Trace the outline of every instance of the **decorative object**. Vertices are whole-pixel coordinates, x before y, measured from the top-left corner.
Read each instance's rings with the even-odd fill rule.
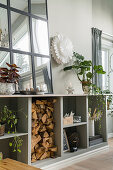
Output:
[[[89,139],[89,146],[97,145],[98,144],[103,142],[103,139],[101,135],[97,135],[95,136],[90,136]]]
[[[71,151],[70,150],[70,149],[67,137],[65,129],[63,131],[63,152]]]
[[[36,94],[37,94],[41,95],[42,93],[42,95],[46,93],[47,93],[47,85],[45,84],[39,84],[41,85],[37,86],[36,90]]]
[[[66,87],[67,94],[74,94],[74,87],[73,89],[71,82],[67,88]]]
[[[3,158],[3,154],[4,153],[0,152],[0,162]]]
[[[96,107],[92,115],[91,110],[91,108],[89,108],[89,123],[88,121],[89,125],[89,136],[95,136],[95,132],[94,121],[97,121],[101,119],[102,115],[102,111],[101,110],[97,110],[97,109]]]
[[[66,113],[63,119],[63,125],[69,125],[73,124],[73,117],[74,113],[72,111],[69,115],[69,113]]]
[[[74,52],[73,55],[73,60],[74,60],[73,64],[64,68],[64,71],[71,70],[75,70],[76,73],[78,78],[82,84],[82,88],[85,94],[88,94],[90,92],[90,88],[92,84],[92,82],[91,82],[93,77],[94,77],[95,74],[104,74],[107,72],[103,71],[103,67],[101,65],[95,66],[93,68],[91,60],[86,60],[83,58],[85,57],[79,54]],[[92,72],[90,72],[92,66],[93,70],[93,74]]]
[[[81,121],[81,116],[75,116],[74,114],[73,119],[73,123],[80,123]]]
[[[77,132],[75,132],[71,133],[68,137],[68,140],[71,153],[72,152],[77,151],[77,149],[79,146],[79,136]]]
[[[14,64],[11,65],[11,64],[6,63],[7,65],[10,69],[6,68],[0,68],[0,94],[5,95],[10,95],[15,93],[15,84],[18,83],[19,78],[20,76],[17,72],[19,71],[16,69],[20,68],[18,67]]]
[[[60,34],[57,35],[53,38],[52,43],[51,50],[52,56],[58,64],[65,64],[69,62],[71,59],[72,61],[73,51],[73,46],[71,41],[67,38]]]

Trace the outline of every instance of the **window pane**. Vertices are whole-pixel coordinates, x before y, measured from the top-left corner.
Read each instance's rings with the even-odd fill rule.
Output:
[[[5,9],[0,7],[0,47],[5,47],[5,48],[9,47],[9,42],[8,29],[8,25],[7,10]]]
[[[49,58],[35,57],[35,67],[36,81],[36,87],[43,85],[46,85],[46,89],[47,87],[46,91],[47,93],[51,93],[52,92],[51,89],[52,89],[51,86],[52,88],[51,83],[51,77],[50,64],[50,60]]]
[[[24,11],[28,12],[28,0],[10,0],[11,7]]]
[[[24,51],[29,52],[30,50],[30,43],[29,28],[29,20],[27,16],[23,15],[13,12],[11,12],[11,17],[12,33],[12,39],[13,49]]]
[[[9,52],[1,51],[0,52],[0,67],[9,67],[5,64],[7,63],[10,63],[10,53]]]
[[[20,76],[21,76],[19,84],[19,90],[24,90],[28,89],[33,88],[32,73],[32,67],[31,60],[31,56],[26,55],[22,54],[14,53],[14,62],[19,68],[20,66],[19,72]]]
[[[1,3],[5,5],[7,5],[7,0],[0,0],[0,4]]]
[[[45,55],[49,55],[49,44],[48,35],[48,31],[47,22],[41,20],[37,20],[33,18],[32,20],[33,34],[33,40],[34,52],[37,53]]]
[[[40,17],[47,18],[46,15],[46,1],[44,0],[31,0],[31,10],[32,14],[36,15]]]

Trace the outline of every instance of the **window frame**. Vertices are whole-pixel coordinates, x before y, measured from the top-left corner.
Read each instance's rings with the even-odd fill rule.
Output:
[[[35,53],[34,51],[33,44],[33,37],[32,22],[32,18],[34,18],[38,20],[46,21],[47,23],[47,29],[48,27],[48,17],[47,4],[47,0],[45,0],[46,6],[46,18],[43,18],[39,16],[35,15],[31,13],[31,0],[28,0],[28,12],[22,11],[18,9],[14,8],[10,6],[10,0],[7,0],[7,5],[5,5],[1,3],[0,2],[0,7],[6,9],[7,9],[8,25],[8,29],[9,43],[9,47],[7,48],[4,47],[0,47],[0,51],[2,51],[9,52],[10,54],[10,63],[12,64],[14,63],[13,59],[13,55],[14,53],[23,54],[31,56],[32,67],[32,71],[33,85],[34,89],[36,89],[36,85],[35,68],[35,57],[49,58],[50,59],[50,63],[51,79],[51,92],[49,93],[53,93],[52,79],[51,62],[50,48],[49,49],[49,55],[44,55],[39,53]],[[13,49],[12,39],[12,35],[11,20],[11,12],[15,12],[22,15],[27,16],[29,19],[29,29],[30,41],[30,45],[31,51],[29,52]],[[49,35],[49,30],[48,32],[48,40],[49,48],[50,46]]]

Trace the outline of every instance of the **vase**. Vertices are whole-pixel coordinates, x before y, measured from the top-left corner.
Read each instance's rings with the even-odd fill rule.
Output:
[[[15,84],[13,83],[1,83],[0,81],[0,95],[11,95],[15,93]]]
[[[95,136],[95,129],[94,124],[94,120],[89,120],[89,136]]]

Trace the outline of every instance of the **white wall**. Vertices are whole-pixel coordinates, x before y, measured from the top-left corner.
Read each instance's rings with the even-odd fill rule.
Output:
[[[92,12],[93,19],[92,17],[93,22],[92,22],[94,27],[101,29],[102,31],[113,35],[113,0],[93,0],[92,3],[93,11],[92,9],[93,13]]]
[[[50,37],[53,37],[57,33],[61,33],[69,38],[70,38],[73,43],[75,51],[83,55],[88,59],[92,59],[92,50],[91,45],[92,47],[91,38],[91,29],[93,26],[104,30],[105,32],[112,33],[113,29],[112,10],[111,5],[113,0],[48,0],[48,9],[49,29]],[[59,93],[63,94],[67,92],[65,90],[66,82],[71,82],[72,84],[75,88],[75,93],[82,93],[82,90],[81,85],[76,76],[72,71],[66,72],[63,71],[63,66],[56,64],[56,63],[52,58],[52,63],[53,83],[54,93]],[[106,21],[103,21],[105,17]]]

